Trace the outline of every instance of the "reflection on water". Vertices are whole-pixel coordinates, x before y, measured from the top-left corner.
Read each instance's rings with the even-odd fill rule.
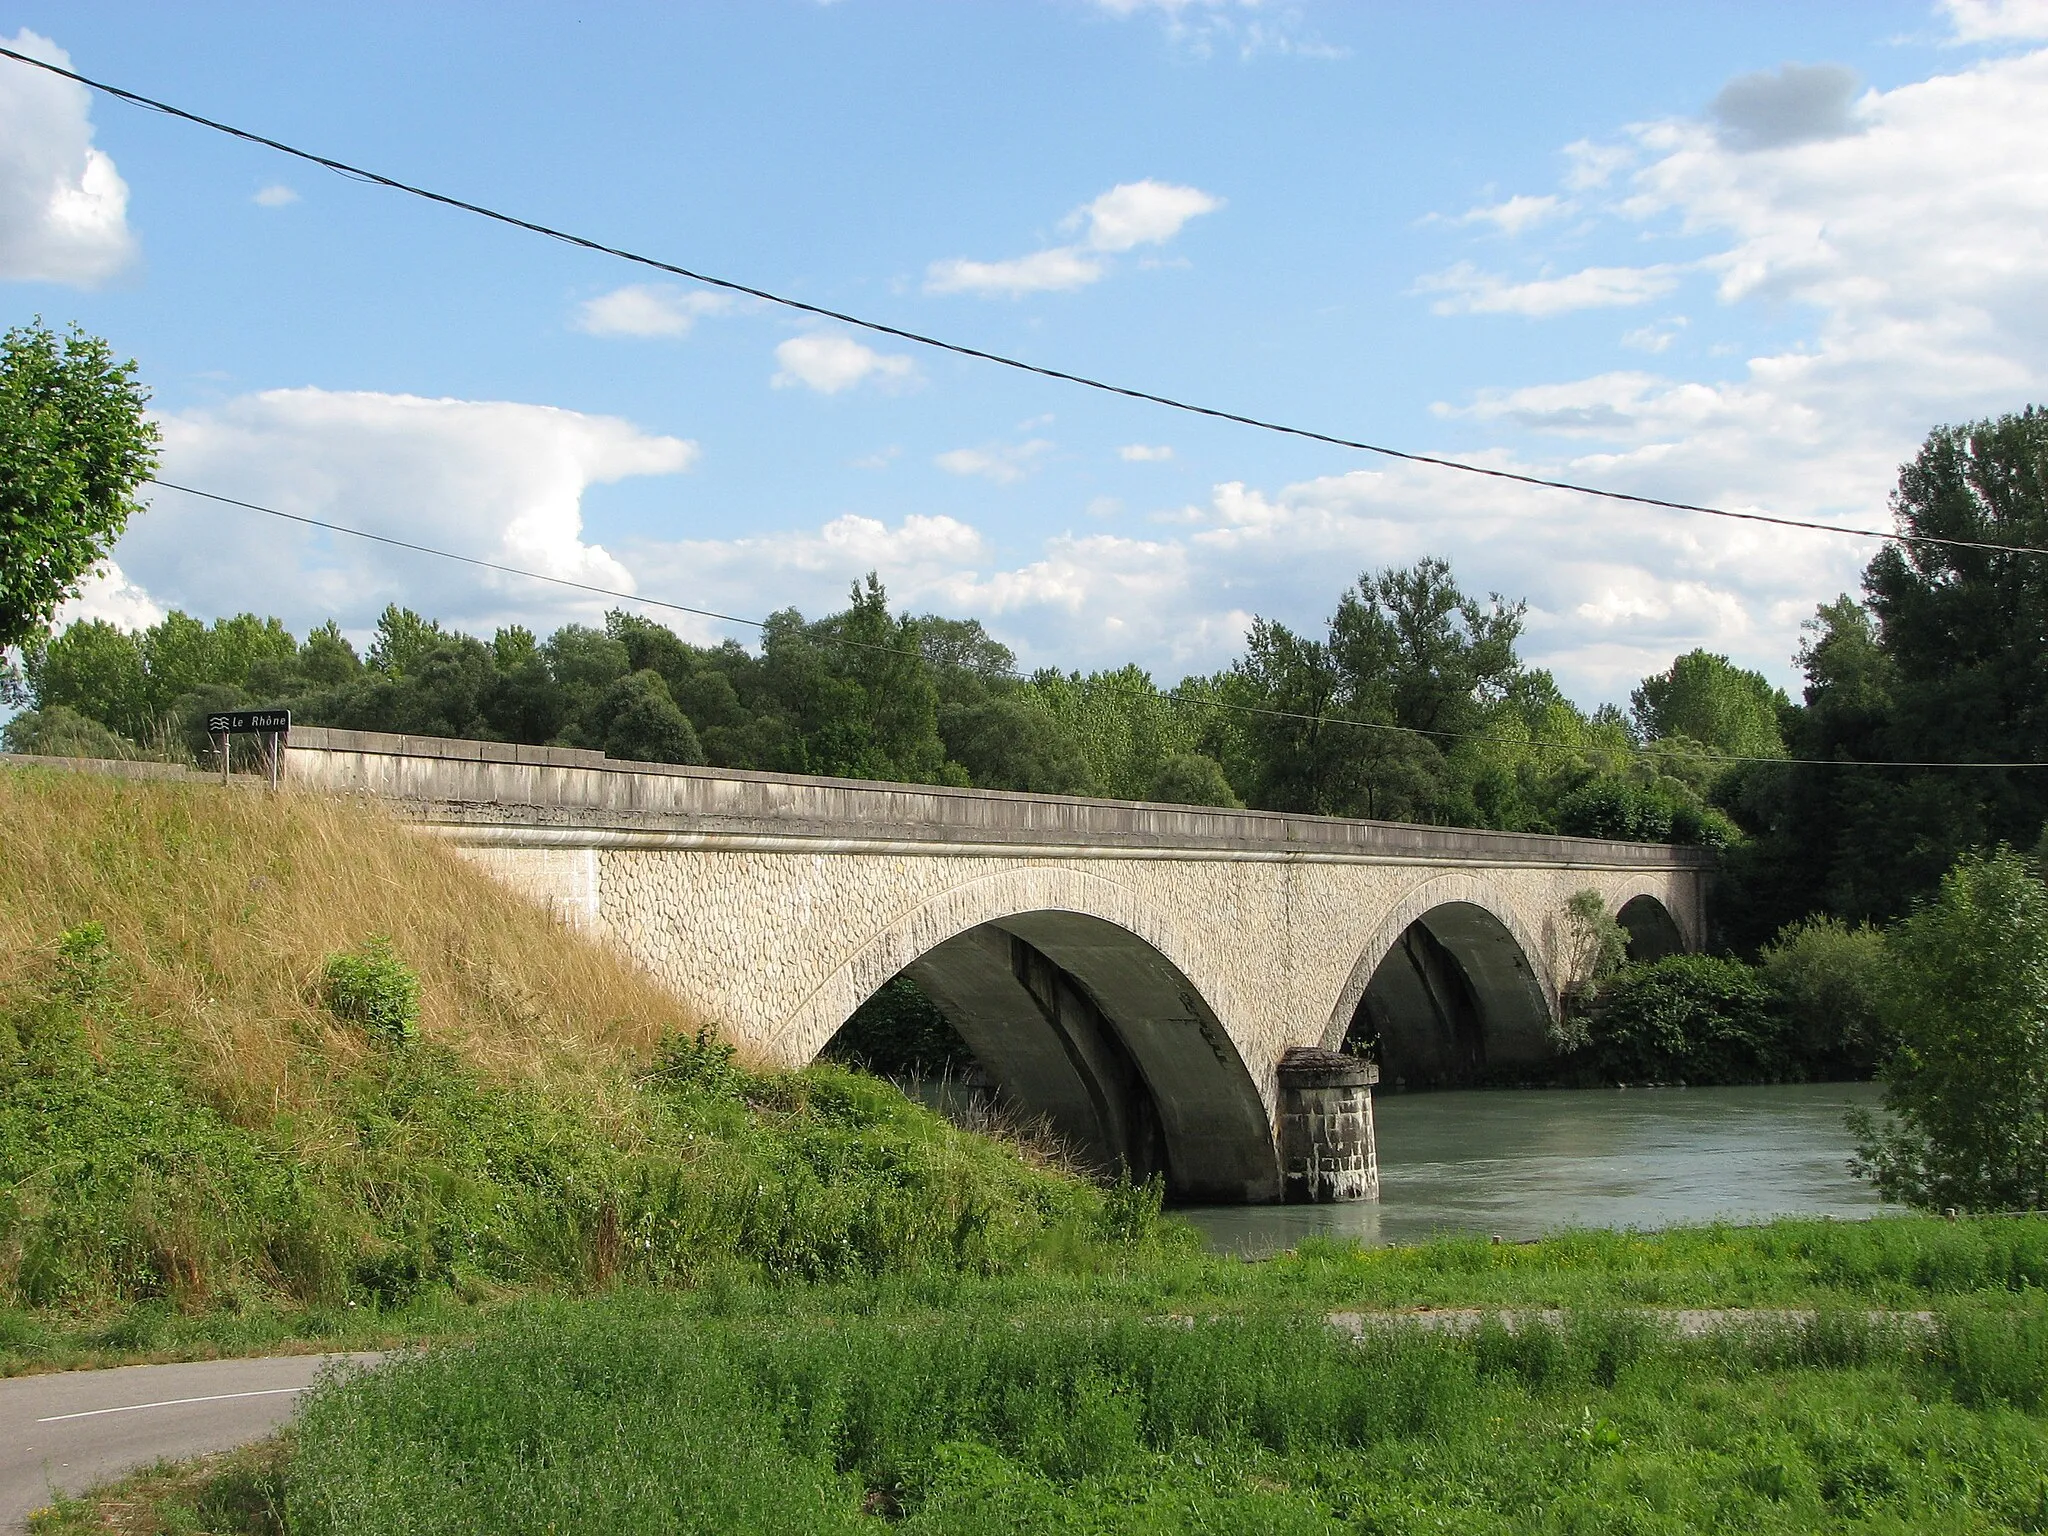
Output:
[[[1383,1197],[1379,1204],[1187,1208],[1178,1213],[1198,1225],[1220,1250],[1256,1255],[1280,1251],[1316,1234],[1376,1244],[1414,1242],[1442,1233],[1485,1233],[1525,1239],[1564,1227],[1650,1228],[1717,1219],[1755,1221],[1778,1215],[1869,1216],[1879,1208],[1873,1192],[1846,1169],[1852,1142],[1843,1120],[1850,1107],[1876,1107],[1880,1090],[1873,1084],[1829,1084],[1663,1090],[1481,1091],[1378,1095],[1374,1102]]]

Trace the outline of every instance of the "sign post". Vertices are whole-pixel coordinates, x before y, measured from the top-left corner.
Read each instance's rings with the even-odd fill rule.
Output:
[[[265,736],[270,789],[276,790],[280,779],[282,743],[290,728],[291,720],[289,710],[226,710],[208,715],[207,730],[220,744],[223,784],[228,784],[231,771],[232,738],[237,735]]]

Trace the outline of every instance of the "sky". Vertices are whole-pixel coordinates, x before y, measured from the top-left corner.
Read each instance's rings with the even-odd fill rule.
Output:
[[[1316,4],[1236,0],[760,1],[738,6],[0,4],[0,42],[140,93],[405,180],[759,288],[1038,363],[1323,432],[1635,493],[1882,530],[1896,473],[1932,426],[2015,410],[2048,394],[2048,0],[1825,4]],[[831,611],[873,569],[898,607],[980,619],[1031,668],[1143,665],[1164,682],[1229,664],[1255,615],[1314,630],[1360,573],[1442,554],[1466,589],[1528,602],[1524,655],[1590,708],[1701,645],[1792,686],[1802,621],[1857,582],[1872,542],[1630,507],[1398,462],[1099,395],[730,295],[428,204],[152,113],[0,59],[0,325],[78,323],[137,360],[163,431],[162,479],[563,578],[742,617]],[[331,617],[360,638],[393,601],[473,631],[597,621],[614,601],[404,552],[157,490],[67,616],[277,614],[299,633]],[[649,609],[700,642],[752,631]]]

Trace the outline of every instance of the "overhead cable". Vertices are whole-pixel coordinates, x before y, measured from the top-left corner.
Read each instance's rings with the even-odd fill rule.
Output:
[[[148,483],[170,490],[322,530],[492,571],[629,603],[766,630],[769,622],[516,567],[295,513],[152,477]],[[1162,697],[1180,706],[1389,734],[1571,753],[1600,753],[1617,749],[1478,732],[1453,732],[1235,703],[1176,690],[1160,690]],[[2048,762],[1951,762],[1883,761],[1755,756],[1704,751],[1693,755],[1715,763],[1761,763],[1908,769],[2016,770],[2048,768]],[[920,650],[832,636],[825,643],[989,675],[961,664],[939,661]],[[1030,681],[1015,671],[996,675],[1019,683]],[[1647,749],[1632,746],[1624,749],[1638,756],[1650,755]]]
[[[1387,458],[1512,483],[1665,510],[1902,544],[2048,556],[2044,548],[1877,530],[1654,497],[1513,471],[1373,443],[1197,403],[1017,358],[823,306],[643,254],[414,184],[208,117],[1,46],[0,56],[69,80],[109,96],[322,167],[330,171],[656,271],[880,335],[1032,375],[1205,418]]]

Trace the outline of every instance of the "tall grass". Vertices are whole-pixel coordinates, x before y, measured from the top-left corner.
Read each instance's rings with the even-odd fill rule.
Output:
[[[894,1272],[1000,1272],[1060,1251],[1152,1241],[1152,1210],[1140,1211],[913,1106],[888,1085],[838,1069],[758,1074],[617,955],[562,928],[441,848],[362,804],[27,770],[0,773],[0,1240],[0,1303],[86,1311],[159,1298],[189,1312],[267,1304],[391,1309],[438,1290],[478,1300],[524,1286],[694,1283],[725,1265],[756,1277],[815,1280]],[[378,962],[418,974],[417,1034],[350,1024],[322,1000],[328,957],[389,935]]]
[[[1457,1337],[1410,1328],[1378,1331],[1356,1343],[1308,1321],[1070,1319],[1021,1328],[973,1315],[908,1327],[902,1319],[839,1317],[828,1327],[708,1324],[621,1300],[556,1311],[464,1349],[438,1352],[323,1387],[303,1409],[285,1494],[290,1531],[828,1531],[863,1528],[884,1514],[913,1531],[1574,1531],[2033,1530],[2048,1512],[2048,1426],[2032,1414],[2048,1375],[2038,1344],[2008,1358],[2002,1393],[1984,1398],[1951,1340],[2012,1321],[1958,1314],[1937,1339],[1844,1315],[1748,1334],[1686,1342],[1635,1319],[1596,1314]]]

